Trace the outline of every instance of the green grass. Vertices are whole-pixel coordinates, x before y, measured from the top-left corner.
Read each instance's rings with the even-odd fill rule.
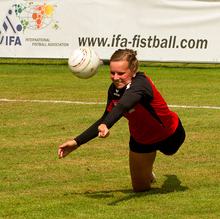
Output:
[[[188,108],[171,108],[179,115],[186,130],[187,137],[185,142],[177,154],[173,156],[165,156],[158,152],[154,167],[157,179],[151,191],[137,194],[132,191],[128,163],[128,146],[129,134],[126,119],[122,118],[111,130],[111,134],[108,139],[95,139],[84,145],[64,159],[59,160],[57,154],[58,146],[64,142],[73,138],[79,134],[101,116],[105,108],[104,104],[89,105],[65,103],[11,102],[0,101],[0,150],[1,154],[0,165],[0,218],[92,218],[96,219],[111,218],[156,218],[161,219],[174,218],[220,218],[219,208],[220,184],[219,176],[220,152],[219,144],[220,136],[220,109]],[[32,62],[28,60],[17,60],[13,63],[9,60],[0,60],[0,99],[21,100],[55,100],[89,102],[106,102],[108,85],[111,83],[109,75],[109,66],[101,66],[100,70],[97,75],[90,79],[86,80],[76,78],[69,71],[65,60],[40,60]],[[220,77],[218,66],[208,66],[166,65],[143,63],[139,69],[146,72],[150,77],[169,105],[200,106],[211,106],[220,107],[219,87]]]

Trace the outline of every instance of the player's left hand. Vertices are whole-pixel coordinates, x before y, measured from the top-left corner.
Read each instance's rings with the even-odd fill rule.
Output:
[[[105,124],[101,124],[100,126],[99,124],[98,131],[99,131],[98,136],[100,138],[105,138],[109,136],[110,134],[109,130]]]

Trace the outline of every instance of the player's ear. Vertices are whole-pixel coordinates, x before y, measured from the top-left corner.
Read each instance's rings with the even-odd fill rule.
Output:
[[[134,68],[132,74],[133,79],[136,75],[137,70],[138,69]]]

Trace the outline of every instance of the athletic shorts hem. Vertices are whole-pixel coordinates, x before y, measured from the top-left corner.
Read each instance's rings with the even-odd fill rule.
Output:
[[[131,135],[130,137],[130,141],[129,143],[130,149],[132,152],[141,153],[150,153],[154,151],[158,150],[167,155],[171,155],[176,153],[184,141],[185,139],[185,131],[179,118],[179,122],[178,126],[173,134],[169,137],[159,142],[153,144],[149,144],[149,145],[139,143],[136,141],[134,139]]]

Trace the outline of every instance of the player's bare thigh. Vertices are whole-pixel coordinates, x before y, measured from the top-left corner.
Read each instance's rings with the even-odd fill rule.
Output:
[[[140,192],[145,191],[150,189],[150,188],[152,173],[153,164],[156,156],[156,151],[149,153],[140,153],[132,152],[131,149],[129,153],[130,169],[132,184],[133,188],[135,192]]]

